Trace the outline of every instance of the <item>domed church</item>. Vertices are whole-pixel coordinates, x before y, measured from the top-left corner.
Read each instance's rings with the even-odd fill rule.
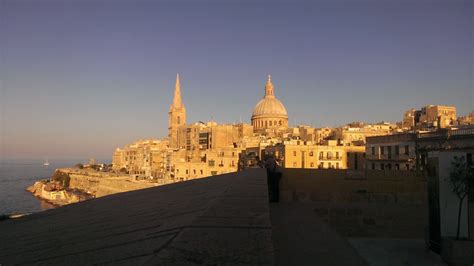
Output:
[[[268,133],[276,132],[277,128],[278,129],[288,128],[288,117],[286,109],[284,105],[275,97],[274,92],[274,87],[271,80],[271,76],[269,74],[265,87],[265,94],[263,98],[256,105],[252,114],[251,121],[253,126],[254,132],[267,134]]]

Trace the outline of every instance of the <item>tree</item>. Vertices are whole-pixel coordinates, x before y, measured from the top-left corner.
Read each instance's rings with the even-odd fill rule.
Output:
[[[85,168],[84,167],[83,164],[79,163],[73,166],[76,168],[81,169]]]
[[[473,170],[471,169],[464,156],[458,157],[455,155],[451,165],[449,180],[452,186],[452,190],[457,196],[459,200],[458,212],[457,231],[456,239],[459,240],[460,228],[461,215],[462,211],[462,207],[464,200],[469,193],[472,185],[473,175]]]

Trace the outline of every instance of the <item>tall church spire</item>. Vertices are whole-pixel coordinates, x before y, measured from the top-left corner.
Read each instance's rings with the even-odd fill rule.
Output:
[[[265,87],[265,98],[270,98],[274,97],[274,92],[273,88],[274,89],[273,85],[271,81],[271,75],[268,75],[268,77]]]
[[[169,118],[168,134],[170,143],[170,147],[174,148],[178,148],[182,147],[182,140],[180,132],[182,126],[186,125],[186,110],[181,98],[181,94],[179,74],[177,74],[173,101],[170,107],[169,114],[168,112]]]
[[[174,96],[173,101],[172,108],[180,108],[183,106],[181,96],[180,84],[179,73],[178,73],[176,78],[176,82]]]

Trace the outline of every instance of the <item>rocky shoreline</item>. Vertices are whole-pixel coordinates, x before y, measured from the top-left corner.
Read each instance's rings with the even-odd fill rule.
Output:
[[[60,183],[47,180],[43,180],[35,182],[32,186],[25,189],[32,193],[36,197],[47,202],[48,203],[58,207],[73,203],[74,203],[95,198],[95,196],[87,193],[78,189],[73,189],[64,187]]]
[[[117,193],[153,187],[163,184],[152,183],[144,181],[139,181],[129,175],[120,174],[109,172],[103,172],[92,169],[61,168],[56,170],[50,179],[38,181],[32,185],[25,189],[32,193],[35,197],[56,207],[60,207],[69,204]]]

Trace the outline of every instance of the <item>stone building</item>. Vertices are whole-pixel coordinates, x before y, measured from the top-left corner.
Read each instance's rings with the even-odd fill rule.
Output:
[[[276,157],[284,168],[298,168],[341,169],[350,169],[359,170],[364,169],[365,165],[364,157],[365,147],[359,146],[345,146],[337,145],[335,141],[330,141],[323,145],[297,140],[293,140],[270,146],[266,146],[265,151],[266,155],[271,155]]]
[[[169,143],[165,140],[158,140],[153,139],[149,140],[140,140],[125,146],[123,149],[117,148],[114,153],[112,161],[114,171],[119,171],[124,167],[129,174],[160,178],[164,176],[166,171],[166,163],[167,153],[169,152],[168,147]]]
[[[357,126],[353,125],[350,125],[334,129],[329,139],[337,140],[339,145],[350,146],[364,146],[366,142],[366,138],[373,136],[386,135],[392,132],[397,129],[397,126],[394,124],[383,122],[376,124],[371,124],[363,125],[361,124]]]
[[[412,133],[405,133],[401,134],[368,137],[366,145],[366,170],[414,170],[416,166],[416,147],[415,142],[416,138],[416,134]]]
[[[474,123],[474,111],[465,116],[462,116],[458,117],[458,119],[457,124],[462,126],[467,125],[473,125]]]
[[[265,87],[265,93],[264,98],[257,103],[253,111],[251,118],[251,123],[255,132],[261,134],[270,135],[274,135],[280,130],[285,129],[288,125],[288,115],[285,106],[275,97],[274,92],[274,87],[271,80],[271,76],[269,74]]]
[[[231,148],[220,148],[203,150],[199,152],[198,156],[190,157],[187,156],[188,152],[184,150],[173,152],[171,160],[170,178],[175,182],[183,181],[215,175],[223,174],[232,172],[236,172],[238,167],[239,155],[241,151],[239,148]]]
[[[421,110],[412,109],[408,110],[404,113],[403,122],[403,127],[408,130],[419,129],[445,128],[456,124],[457,117],[456,114],[456,107],[452,106],[432,105],[427,105],[429,106],[422,107]]]

